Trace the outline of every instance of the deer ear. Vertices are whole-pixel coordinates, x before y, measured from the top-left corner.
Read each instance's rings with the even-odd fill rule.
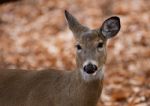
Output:
[[[121,25],[120,26],[120,21],[119,17],[114,16],[112,17],[111,17],[104,21],[104,23],[103,23],[101,28],[101,32],[104,37],[108,39],[109,38],[113,37],[119,32]]]
[[[75,17],[73,17],[66,9],[65,12],[65,16],[67,20],[70,30],[76,35],[79,35],[80,33],[88,30],[88,28],[80,24]]]

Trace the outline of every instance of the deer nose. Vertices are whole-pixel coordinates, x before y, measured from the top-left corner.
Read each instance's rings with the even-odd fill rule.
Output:
[[[97,70],[97,66],[93,64],[90,63],[84,66],[84,71],[88,73],[88,74],[92,74],[93,73]]]

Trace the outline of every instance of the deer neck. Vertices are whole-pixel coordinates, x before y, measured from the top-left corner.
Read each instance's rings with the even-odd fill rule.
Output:
[[[78,101],[79,102],[78,106],[80,103],[80,106],[95,106],[95,105],[97,102],[100,96],[102,90],[102,86],[103,86],[102,80],[98,79],[97,80],[89,81],[88,82],[83,79],[81,74],[80,71],[81,70],[77,70],[72,72],[72,76],[70,77],[71,81],[70,86],[69,84],[70,88],[69,86],[70,91],[69,94],[73,96],[70,96],[74,98],[73,99]],[[73,95],[78,95],[77,98]]]

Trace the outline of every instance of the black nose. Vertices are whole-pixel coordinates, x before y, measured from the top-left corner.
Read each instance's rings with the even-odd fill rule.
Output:
[[[88,65],[84,66],[84,71],[88,73],[88,74],[92,74],[93,73],[97,70],[97,66],[90,63]]]

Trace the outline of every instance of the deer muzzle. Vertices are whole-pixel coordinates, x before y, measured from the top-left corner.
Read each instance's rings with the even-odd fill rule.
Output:
[[[95,64],[90,63],[86,65],[83,67],[83,68],[86,73],[91,74],[92,74],[96,71],[97,71],[98,68],[97,67]]]

